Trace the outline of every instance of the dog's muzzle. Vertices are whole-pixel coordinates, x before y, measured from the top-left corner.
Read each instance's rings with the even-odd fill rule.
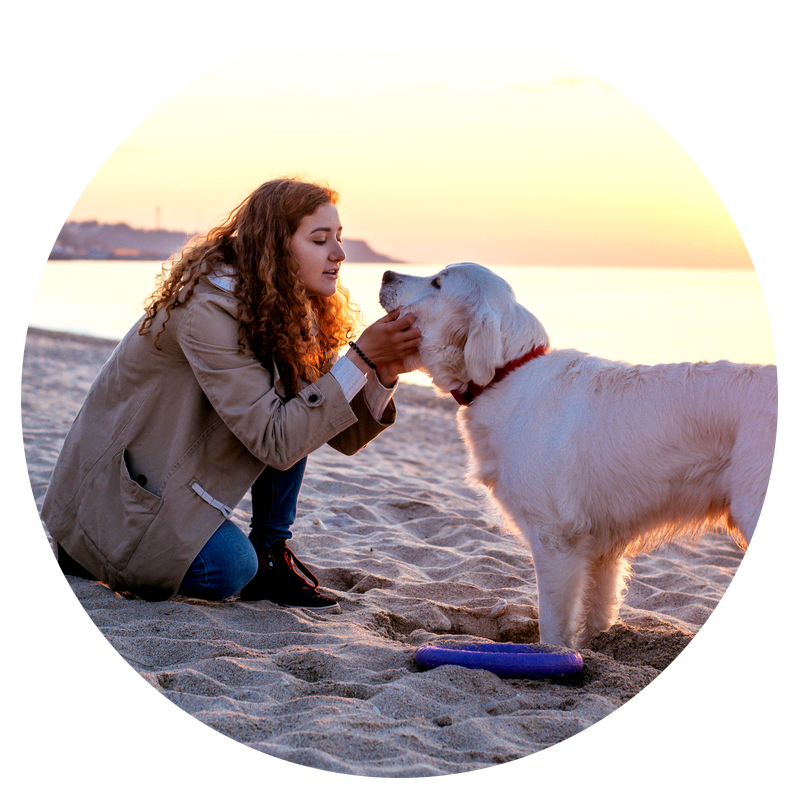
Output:
[[[383,273],[381,288],[379,292],[379,301],[382,307],[388,312],[394,311],[397,306],[396,293],[397,295],[397,286],[401,281],[401,276],[390,270]]]

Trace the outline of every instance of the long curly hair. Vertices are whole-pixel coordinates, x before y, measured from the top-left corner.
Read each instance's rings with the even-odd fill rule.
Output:
[[[237,317],[240,325],[240,346],[246,341],[259,359],[269,368],[274,357],[288,395],[295,395],[303,384],[319,379],[332,354],[353,338],[361,321],[360,311],[352,302],[346,289],[340,284],[332,297],[309,297],[299,277],[299,266],[290,251],[290,242],[302,219],[326,204],[338,202],[338,193],[328,187],[291,178],[281,178],[264,183],[231,212],[223,223],[187,243],[179,254],[163,267],[155,290],[148,301],[139,332],[143,336],[149,331],[157,312],[165,309],[164,322],[154,341],[156,346],[173,309],[187,301],[200,279],[222,264],[232,268],[235,274],[234,294],[238,301]]]

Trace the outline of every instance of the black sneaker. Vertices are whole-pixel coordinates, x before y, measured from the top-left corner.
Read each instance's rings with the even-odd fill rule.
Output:
[[[319,582],[310,570],[281,542],[260,553],[258,570],[253,580],[240,591],[240,600],[247,601],[268,600],[281,606],[327,610],[339,608],[337,600],[318,590]]]

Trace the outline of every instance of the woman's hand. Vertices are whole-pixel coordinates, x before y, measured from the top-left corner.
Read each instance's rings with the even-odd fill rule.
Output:
[[[376,366],[379,379],[386,386],[394,385],[398,375],[416,368],[407,366],[413,361],[408,358],[416,354],[421,340],[420,330],[412,326],[416,319],[411,313],[400,317],[397,310],[388,314],[365,329],[355,343]],[[363,361],[352,348],[347,356],[361,365]]]

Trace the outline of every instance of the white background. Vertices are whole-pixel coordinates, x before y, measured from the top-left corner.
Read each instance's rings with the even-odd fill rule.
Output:
[[[311,794],[333,797],[369,792],[430,797],[446,792],[472,798],[502,790],[523,791],[526,796],[634,793],[652,798],[767,796],[788,787],[797,734],[795,596],[798,562],[798,524],[789,506],[795,487],[798,400],[794,286],[797,260],[792,234],[797,230],[796,28],[789,3],[633,2],[474,5],[436,2],[302,4],[286,8],[267,3],[139,2],[136,6],[78,1],[59,6],[19,5],[4,12],[2,153],[5,309],[2,321],[10,381],[3,398],[3,472],[5,541],[3,600],[4,784],[12,796],[152,797]],[[428,779],[358,779],[297,767],[231,742],[172,706],[131,670],[91,623],[58,571],[40,530],[25,468],[19,417],[19,382],[26,323],[39,275],[62,223],[92,175],[135,125],[185,85],[233,57],[267,48],[330,52],[534,53],[564,57],[622,91],[664,127],[693,158],[722,199],[744,239],[761,280],[775,335],[781,397],[779,440],[771,486],[756,538],[725,598],[689,648],[653,684],[605,720],[560,745],[517,762],[465,775]]]

